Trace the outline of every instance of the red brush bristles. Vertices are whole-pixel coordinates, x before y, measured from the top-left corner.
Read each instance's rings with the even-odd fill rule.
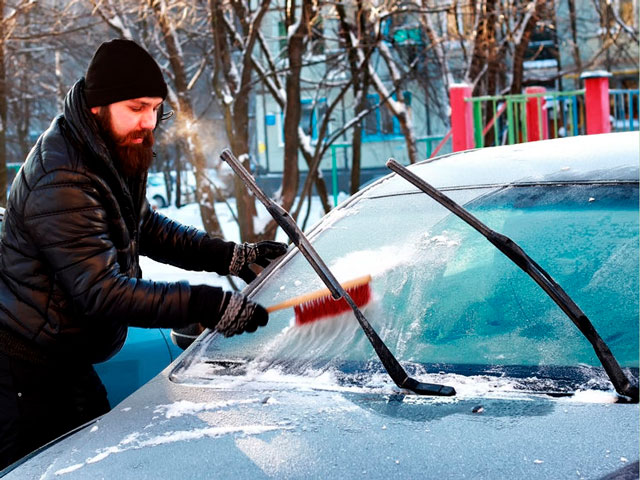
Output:
[[[337,315],[351,310],[351,308],[344,298],[336,300],[330,295],[316,299],[294,306],[295,318],[296,325],[301,325],[313,322],[319,319]],[[359,308],[365,305],[371,300],[371,288],[369,282],[346,289],[346,291]]]

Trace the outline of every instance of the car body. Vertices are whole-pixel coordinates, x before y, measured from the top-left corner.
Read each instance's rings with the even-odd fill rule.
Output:
[[[453,386],[457,393],[449,397],[417,395],[394,385],[350,312],[298,326],[290,309],[271,313],[269,324],[256,332],[226,339],[211,331],[204,332],[177,361],[103,417],[40,450],[6,473],[6,478],[240,478],[466,478],[482,479],[638,478],[639,404],[620,402],[588,341],[536,284],[476,232],[397,175],[391,174],[351,197],[329,213],[309,233],[309,239],[339,280],[371,273],[372,300],[361,310],[406,370],[419,381]],[[638,132],[580,137],[455,153],[412,166],[411,170],[465,207],[492,228],[512,238],[560,283],[586,312],[633,383],[638,378]],[[314,271],[294,248],[280,261],[257,278],[245,291],[266,306],[322,286]]]
[[[167,189],[163,173],[159,172],[153,172],[148,174],[147,181],[147,189],[146,191],[147,199],[151,205],[157,208],[166,208],[169,204],[167,196]]]
[[[164,208],[169,206],[169,200],[167,196],[167,189],[165,181],[165,174],[161,172],[152,172],[148,174],[146,196],[151,206],[157,208]],[[190,171],[184,171],[180,173],[182,181],[181,186],[182,204],[194,203],[196,199],[195,192],[196,188],[195,175]],[[172,198],[175,198],[176,186],[176,171],[171,171],[171,178]]]
[[[203,177],[203,183],[211,187],[214,197],[216,201],[224,201],[233,196],[233,173],[229,168],[224,165],[220,165],[215,168],[208,168],[204,170]],[[150,172],[147,181],[147,198],[151,206],[155,208],[164,208],[169,206],[165,181],[165,174],[161,172]],[[191,170],[183,170],[181,174],[182,205],[196,202],[196,183],[195,172]],[[172,198],[175,198],[176,182],[177,173],[171,170],[170,174],[172,185]]]
[[[114,407],[131,394],[154,377],[181,354],[183,350],[171,341],[171,329],[129,327],[126,340],[120,351],[107,361],[95,365],[96,370],[106,388],[110,405]]]

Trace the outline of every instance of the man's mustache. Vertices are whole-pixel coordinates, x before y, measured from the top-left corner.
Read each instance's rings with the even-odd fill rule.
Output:
[[[142,146],[147,147],[152,147],[154,144],[154,140],[153,131],[149,129],[140,130],[128,133],[124,136],[119,137],[117,140],[117,145],[126,145],[137,139],[143,139]]]

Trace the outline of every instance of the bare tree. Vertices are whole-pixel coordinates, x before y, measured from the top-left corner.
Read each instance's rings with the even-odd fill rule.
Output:
[[[362,58],[358,53],[357,48],[363,46],[371,51],[378,39],[368,42],[362,42],[371,36],[371,30],[367,28],[367,8],[362,1],[358,0],[355,7],[353,23],[347,17],[343,2],[338,2],[336,8],[340,22],[340,35],[344,44],[351,74],[354,100],[354,118],[363,118],[367,107],[367,95],[370,83],[368,68],[362,68]],[[352,157],[350,181],[350,193],[354,194],[359,190],[361,166],[363,125],[361,120],[354,124],[352,139]],[[365,52],[363,57],[368,58],[371,53]]]
[[[250,169],[249,120],[249,107],[250,95],[253,84],[253,72],[254,66],[253,51],[258,38],[261,22],[269,7],[269,0],[262,2],[256,11],[252,12],[244,1],[234,0],[227,2],[210,0],[209,4],[211,24],[211,34],[214,40],[214,70],[212,78],[212,86],[224,114],[226,133],[233,153],[242,161],[246,168]],[[245,241],[253,241],[262,236],[261,232],[256,232],[254,220],[257,214],[254,200],[237,176],[234,180],[240,237]],[[242,34],[238,34],[235,27],[236,19],[242,30]],[[238,60],[234,61],[236,53]]]
[[[300,107],[300,79],[305,51],[305,43],[311,32],[311,21],[318,14],[315,3],[310,0],[302,0],[299,20],[295,19],[296,2],[292,1],[285,10],[285,28],[294,28],[288,39],[287,52],[289,66],[286,78],[285,90],[287,101],[285,106],[284,123],[284,158],[283,187],[290,183],[289,188],[283,191],[287,196],[282,198],[284,205],[292,205],[298,189],[298,151],[300,144],[299,138],[300,118],[301,114]],[[316,172],[310,169],[306,180],[312,179]]]
[[[35,4],[28,0],[22,0],[12,7],[5,5],[5,0],[0,0],[0,206],[5,208],[6,204],[7,178],[7,144],[9,89],[8,90],[6,65],[7,59],[7,44],[15,30],[19,20],[20,16],[25,14]]]
[[[11,120],[7,126],[7,160],[18,163],[24,160],[33,143],[33,134],[42,131],[55,115],[62,112],[64,97],[69,87],[79,76],[79,69],[86,67],[86,58],[89,53],[87,45],[87,34],[96,26],[91,24],[88,12],[77,4],[54,0],[47,2],[22,2],[22,13],[16,17],[8,39],[4,46],[8,109]]]
[[[378,94],[381,102],[397,120],[404,138],[409,162],[414,164],[419,158],[415,129],[413,122],[411,108],[405,101],[404,92],[410,81],[416,81],[416,70],[426,50],[431,49],[431,45],[419,47],[411,54],[405,56],[400,45],[396,46],[378,34],[375,39],[369,38],[379,58],[384,62],[385,72],[377,72],[372,62],[368,61],[366,69],[366,82],[371,84]],[[403,16],[412,15],[417,17],[426,13],[439,10],[424,9],[420,4],[400,1],[392,1],[384,3],[384,8],[373,9],[367,12],[367,16],[371,21],[367,28],[368,32],[380,32],[380,24],[395,16]],[[361,28],[359,40],[367,41],[365,30]]]
[[[260,30],[261,21],[269,8],[269,2],[262,2],[256,11],[252,12],[243,1],[209,2],[212,13],[212,34],[215,39],[215,65],[213,83],[218,99],[222,101],[227,133],[233,151],[249,168],[249,96],[256,81],[261,81],[285,113],[285,154],[282,184],[277,200],[286,210],[290,210],[296,197],[299,179],[298,160],[300,153],[310,167],[307,180],[315,184],[326,211],[330,209],[325,185],[317,169],[312,166],[314,157],[309,136],[300,127],[300,72],[304,64],[303,58],[308,49],[310,26],[316,16],[315,2],[303,0],[301,17],[295,20],[296,2],[290,2],[286,11],[285,25],[293,27],[286,50],[287,66],[282,68],[274,58]],[[274,238],[277,227],[276,221],[269,221],[260,232],[254,230],[255,203],[240,180],[236,178],[236,196],[241,237],[248,241],[263,238]],[[254,46],[261,55],[254,51]]]
[[[531,36],[538,23],[549,16],[549,8],[550,4],[549,0],[537,0],[528,4],[521,23],[521,27],[516,36],[513,56],[512,77],[510,93],[514,94],[521,93],[522,89],[523,75],[523,65],[526,50],[530,42]]]
[[[180,40],[176,29],[175,18],[188,15],[189,6],[181,5],[170,14],[170,10],[166,0],[147,0],[149,5],[152,9],[156,20],[159,26],[171,70],[173,74],[173,83],[175,90],[175,97],[171,100],[177,108],[178,114],[176,120],[178,131],[183,132],[181,144],[188,153],[191,164],[195,167],[196,177],[196,196],[200,207],[202,220],[206,231],[213,236],[224,237],[215,210],[215,195],[205,173],[206,169],[206,159],[198,132],[195,126],[197,122],[192,104],[192,99],[189,85],[194,83],[194,79],[188,79]]]
[[[305,51],[305,40],[309,36],[311,25],[311,18],[316,15],[315,6],[310,0],[302,0],[300,17],[296,22],[296,0],[290,2],[285,9],[285,27],[287,31],[292,30],[288,37],[287,47],[288,69],[285,82],[285,88],[286,102],[284,112],[284,158],[283,181],[283,204],[290,207],[293,203],[298,187],[299,136],[298,131],[300,125],[301,111],[300,107],[301,93],[301,73],[303,65],[303,58]]]
[[[295,1],[291,2],[286,10],[286,20],[285,25],[294,30],[289,37],[287,50],[288,60],[288,70],[286,78],[285,135],[285,167],[284,176],[296,174],[296,190],[288,192],[293,194],[288,199],[293,204],[294,196],[297,189],[297,176],[298,150],[302,147],[302,153],[306,160],[309,168],[298,206],[294,213],[294,218],[298,218],[304,199],[310,195],[312,182],[318,179],[319,175],[318,169],[321,157],[317,156],[317,143],[315,148],[316,156],[312,153],[310,143],[300,125],[301,110],[300,105],[300,81],[305,51],[311,31],[311,24],[319,13],[316,2],[310,0],[302,0],[300,19],[295,20]],[[327,198],[326,187],[323,181],[320,183],[316,182],[326,212],[330,209]],[[328,123],[328,116],[325,118],[318,137],[322,139]],[[303,142],[299,141],[302,136]]]
[[[558,73],[558,77],[569,75],[575,78],[576,87],[579,85],[579,77],[582,72],[592,69],[603,69],[609,71],[624,69],[637,64],[639,46],[638,41],[638,32],[637,13],[633,9],[634,2],[617,0],[606,1],[594,0],[590,2],[578,2],[567,0],[567,14],[558,18],[556,27],[559,45],[567,44],[570,48],[569,55],[564,56],[563,67]]]
[[[418,159],[418,154],[417,143],[413,124],[409,108],[405,102],[402,93],[406,78],[406,74],[400,71],[399,66],[393,56],[387,44],[381,42],[378,47],[381,57],[385,60],[396,97],[397,98],[393,98],[392,92],[388,89],[386,84],[374,70],[372,65],[369,63],[369,74],[374,86],[381,98],[386,99],[386,106],[398,120],[405,140],[409,162],[414,164]],[[413,68],[414,64],[407,66]]]

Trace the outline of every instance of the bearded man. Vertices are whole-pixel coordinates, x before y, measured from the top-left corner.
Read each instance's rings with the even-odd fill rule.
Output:
[[[156,282],[140,278],[139,254],[186,269],[237,275],[249,283],[255,276],[251,264],[265,265],[286,252],[286,245],[274,242],[237,244],[210,237],[194,228],[181,225],[151,209],[145,197],[147,172],[153,158],[154,133],[168,90],[159,67],[147,51],[132,41],[118,39],[103,43],[96,51],[86,73],[66,94],[64,111],[39,138],[14,181],[6,209],[0,244],[0,469],[47,442],[109,410],[106,392],[92,365],[107,360],[122,348],[129,326],[156,328],[180,328],[197,322],[226,336],[255,331],[268,322],[267,310],[237,293],[206,285],[191,285],[187,282]]]

